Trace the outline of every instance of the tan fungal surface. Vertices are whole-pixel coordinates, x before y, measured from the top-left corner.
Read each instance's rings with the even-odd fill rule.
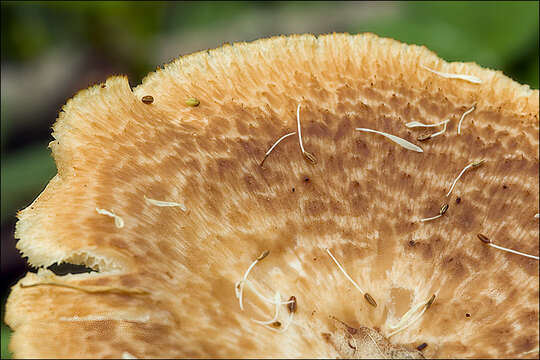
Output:
[[[316,37],[309,35],[273,38],[231,45],[183,57],[151,74],[133,90],[125,77],[113,77],[76,95],[63,108],[54,127],[51,148],[59,171],[41,195],[20,214],[17,226],[18,248],[33,266],[46,267],[57,262],[84,264],[99,271],[90,274],[57,276],[49,272],[29,273],[13,288],[7,304],[6,322],[14,331],[10,347],[17,357],[165,357],[455,357],[537,357],[539,330],[539,261],[497,250],[476,239],[480,232],[499,245],[538,256],[539,250],[538,210],[539,194],[539,92],[472,63],[446,63],[424,47],[410,46],[369,34],[357,35],[336,34]],[[272,319],[275,307],[244,287],[243,296],[245,311],[241,312],[234,288],[252,262],[267,249],[271,252],[249,273],[249,282],[270,301],[278,291],[283,302],[295,295],[297,307],[291,324],[285,332],[272,331],[250,319]],[[416,322],[388,339],[392,327],[413,307],[436,294],[435,301]],[[296,110],[300,103],[303,146],[317,159],[315,165],[305,159],[295,136],[280,143],[260,166],[266,152],[282,135],[296,131]],[[410,121],[433,124],[449,119],[447,132],[421,144],[415,139],[426,129],[405,127]],[[411,151],[379,135],[360,132],[354,128],[366,128],[392,134],[422,147],[423,153]],[[374,308],[344,275],[325,251],[329,248],[350,276],[377,302]],[[422,68],[421,64],[445,73],[472,75],[482,80],[480,84],[441,77]],[[448,186],[465,165],[479,159],[487,160],[481,167],[465,172],[447,199]],[[458,136],[456,127],[461,116],[474,102],[477,107]],[[182,203],[186,209],[151,205],[145,198]],[[116,228],[113,218],[98,214],[95,209],[107,209],[123,219],[124,227]],[[281,305],[276,330],[289,322],[287,305]],[[438,214],[444,202],[451,204],[446,213],[435,221],[416,221]],[[201,101],[196,108],[185,103],[191,96]],[[151,107],[140,100],[149,94],[154,100]],[[73,286],[36,285],[42,282]]]

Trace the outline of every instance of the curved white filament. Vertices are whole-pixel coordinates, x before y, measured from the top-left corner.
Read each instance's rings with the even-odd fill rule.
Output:
[[[348,274],[337,260],[332,254],[328,248],[326,250],[332,259],[338,267],[350,282],[363,294],[365,293],[363,290]]]
[[[268,156],[279,143],[286,138],[295,134],[296,134],[296,132],[292,132],[285,135],[278,139],[266,153],[265,156]]]
[[[507,252],[512,253],[519,255],[537,260],[539,260],[539,257],[537,256],[531,255],[514,250],[510,249],[500,246],[496,245],[492,243],[488,243],[488,245],[494,248],[496,248]]]
[[[471,163],[466,166],[465,167],[459,174],[453,182],[450,189],[446,195],[448,197],[452,191],[455,186],[457,182],[464,173],[467,170],[473,166],[473,163]]]
[[[97,208],[95,209],[98,214],[105,215],[114,218],[116,228],[122,228],[124,227],[124,223],[123,219],[119,216],[110,211],[103,209]]]
[[[473,83],[478,84],[482,83],[482,80],[476,77],[471,75],[459,74],[446,73],[437,71],[430,68],[424,65],[421,65],[423,68],[442,77],[452,79],[459,79],[467,81]]]
[[[426,124],[419,122],[415,121],[407,123],[405,126],[409,128],[422,127],[436,127],[444,124],[448,122],[450,120],[444,120],[444,121],[434,124]]]
[[[379,131],[371,129],[363,128],[357,128],[354,130],[376,133],[384,136],[401,146],[409,150],[415,151],[418,152],[423,152],[422,148],[408,141],[394,135]]]
[[[460,133],[461,125],[465,116],[469,114],[470,113],[475,110],[476,106],[474,104],[471,108],[463,113],[458,124],[458,128],[457,131],[459,135]]]

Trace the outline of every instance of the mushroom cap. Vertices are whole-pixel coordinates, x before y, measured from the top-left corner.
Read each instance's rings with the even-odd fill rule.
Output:
[[[52,152],[59,172],[34,202],[18,214],[17,247],[40,272],[29,273],[14,286],[7,302],[6,323],[14,330],[10,347],[17,358],[111,357],[359,357],[364,355],[390,357],[538,357],[539,261],[493,249],[476,238],[482,232],[496,244],[536,255],[539,250],[538,208],[539,196],[539,92],[473,63],[446,63],[424,47],[407,45],[370,34],[278,37],[231,45],[182,57],[146,77],[142,84],[131,90],[126,77],[117,76],[81,92],[65,104],[53,128]],[[250,320],[269,318],[275,306],[259,300],[246,285],[244,292],[245,311],[240,310],[234,287],[251,263],[266,249],[271,253],[253,267],[248,279],[269,299],[278,290],[285,300],[295,295],[298,306],[288,330],[278,334]],[[417,322],[390,338],[390,328],[412,307],[434,295],[437,299]],[[286,139],[259,165],[267,150],[281,136],[296,130],[296,109],[300,103],[303,145],[317,160],[315,165],[303,159],[297,135]],[[436,123],[450,118],[445,134],[421,143],[415,139],[423,130],[404,127],[410,121]],[[62,262],[88,265],[95,273],[58,276],[43,268]],[[355,131],[364,127],[396,135],[422,147],[424,153],[412,152],[377,134]],[[353,279],[376,300],[378,307],[371,306],[324,251],[329,248]],[[453,179],[470,161],[486,159],[484,164],[463,174],[449,198],[445,196]],[[472,75],[482,80],[481,84],[437,76],[420,65],[442,72]],[[438,214],[444,201],[451,205],[444,216],[422,224],[416,220]],[[187,208],[155,206],[144,198],[181,203]],[[108,210],[124,220],[120,229],[112,218],[98,213],[95,208]],[[477,109],[465,118],[458,136],[456,129],[461,115],[475,103]],[[197,108],[186,104],[188,97],[201,101]],[[147,94],[154,98],[151,104],[140,100]],[[284,305],[280,317],[286,323],[287,309]],[[429,345],[421,352],[414,349],[423,342]]]

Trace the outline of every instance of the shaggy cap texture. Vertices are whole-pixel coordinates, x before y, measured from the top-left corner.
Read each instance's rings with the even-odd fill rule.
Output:
[[[488,70],[471,63],[446,63],[428,49],[370,35],[335,35],[279,37],[231,45],[183,57],[146,77],[141,85],[131,90],[126,77],[115,77],[79,93],[64,106],[54,127],[51,149],[59,171],[40,196],[17,216],[18,247],[30,264],[43,268],[62,262],[87,265],[97,272],[59,277],[47,270],[28,274],[11,290],[5,320],[14,331],[10,347],[16,357],[317,357],[537,357],[539,329],[539,261],[492,248],[476,238],[479,232],[498,245],[538,256],[539,148],[539,92],[518,84],[497,71]],[[248,267],[266,249],[271,253],[254,266],[247,280],[271,301],[278,290],[283,302],[295,295],[297,309],[288,328],[280,334],[251,320],[271,319],[275,305],[262,301],[245,283],[242,312],[234,292]],[[435,301],[415,323],[391,337],[392,327],[412,308],[436,294]],[[316,158],[314,165],[302,156],[297,133],[279,143],[261,166],[265,153],[281,136],[296,131],[298,103],[304,149]],[[419,143],[417,137],[436,128],[409,128],[404,125],[412,121],[434,124],[448,119],[446,133]],[[354,130],[363,127],[392,134],[422,147],[423,152],[411,151],[378,134]],[[377,302],[376,308],[347,279],[325,250],[329,249],[353,280]],[[481,83],[438,76],[420,65],[437,71],[478,77]],[[446,197],[453,180],[466,165],[483,158],[483,165],[467,170]],[[278,320],[283,330],[289,319],[288,305],[281,305]],[[424,222],[418,220],[436,215],[445,202],[450,206],[441,218]],[[463,119],[459,136],[456,129],[462,114],[476,104],[475,110]],[[148,199],[178,203],[183,206],[160,206]],[[423,343],[429,345],[420,351],[414,348]]]

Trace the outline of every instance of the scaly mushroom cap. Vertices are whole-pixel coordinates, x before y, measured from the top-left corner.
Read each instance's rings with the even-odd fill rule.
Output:
[[[98,272],[58,277],[48,270],[28,274],[11,290],[5,319],[14,332],[10,348],[17,357],[376,357],[538,357],[539,261],[492,248],[477,239],[479,232],[496,244],[537,256],[539,250],[538,207],[539,92],[518,84],[500,73],[469,63],[446,63],[424,47],[410,46],[370,34],[280,37],[231,45],[183,57],[150,75],[132,91],[125,77],[115,77],[79,93],[65,105],[54,127],[52,150],[59,171],[36,201],[18,214],[18,247],[31,264],[43,268],[55,263],[85,264]],[[295,295],[297,308],[288,327],[289,305],[282,305],[274,331],[251,320],[271,319],[275,306],[258,298],[245,281],[242,311],[235,293],[248,266],[266,249],[271,253],[254,266],[247,280],[271,301],[278,290],[284,302]],[[391,337],[392,327],[412,308],[436,294],[435,300],[417,321]],[[421,143],[415,139],[428,129],[406,128],[407,122],[437,123],[449,118],[446,133]],[[303,158],[297,134],[284,139],[260,166],[267,150],[281,136],[297,130],[296,110],[299,103],[303,147],[317,159],[315,165]],[[423,148],[423,153],[409,150],[382,136],[354,129],[367,128],[398,136]],[[480,79],[481,84],[438,76],[420,65],[440,72],[471,75]],[[329,250],[354,281],[377,302],[376,308],[347,279],[325,249]],[[464,173],[447,198],[452,181],[467,164],[482,158],[487,162]],[[422,222],[417,220],[437,215],[443,203],[449,203],[448,211],[438,219]],[[186,208],[158,206],[149,199],[180,203]],[[475,103],[475,110],[465,117],[458,136],[458,120]],[[118,216],[117,224],[103,210]]]

